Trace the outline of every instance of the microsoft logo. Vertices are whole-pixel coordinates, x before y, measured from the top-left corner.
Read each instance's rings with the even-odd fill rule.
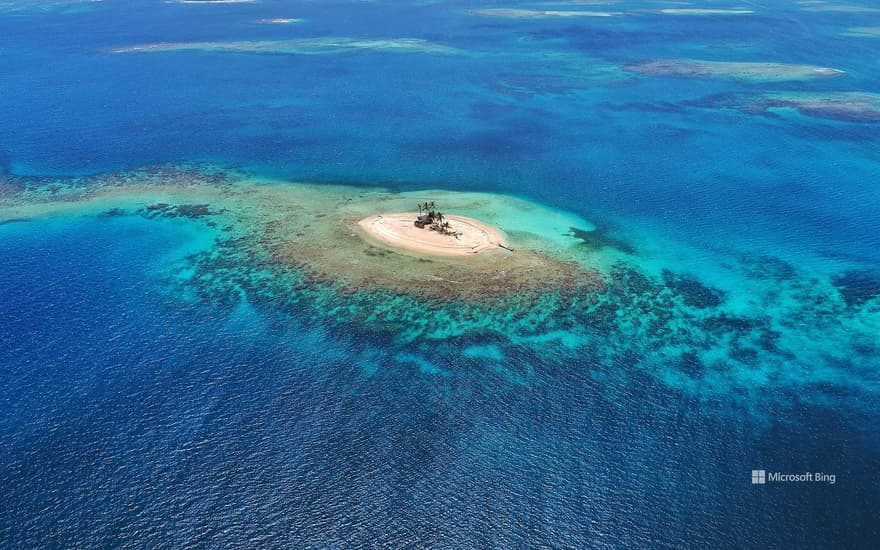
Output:
[[[751,470],[751,484],[766,484],[766,470]]]

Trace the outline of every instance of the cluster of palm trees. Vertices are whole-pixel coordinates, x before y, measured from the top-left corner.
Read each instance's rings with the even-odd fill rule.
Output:
[[[418,204],[419,212],[419,216],[415,223],[419,227],[428,227],[433,230],[446,234],[456,236],[457,234],[451,228],[449,221],[447,221],[442,212],[435,211],[436,206],[434,201],[433,201]]]

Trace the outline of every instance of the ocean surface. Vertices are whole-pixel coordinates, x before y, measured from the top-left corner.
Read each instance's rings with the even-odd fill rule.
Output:
[[[873,548],[880,542],[880,59],[880,8],[870,2],[790,1],[703,3],[648,1],[471,2],[438,0],[193,2],[153,0],[0,0],[0,207],[29,190],[50,195],[89,188],[131,170],[161,166],[284,181],[383,187],[402,192],[436,189],[514,195],[590,221],[582,246],[609,289],[588,307],[568,306],[507,316],[502,308],[464,321],[433,303],[397,301],[395,315],[417,317],[424,306],[448,316],[426,327],[390,329],[370,316],[342,315],[347,297],[300,296],[292,285],[260,286],[260,267],[247,264],[241,276],[205,263],[230,249],[196,216],[58,214],[0,221],[0,548],[230,547],[237,548]],[[824,481],[752,483],[752,471],[833,475]],[[376,309],[383,298],[357,292],[352,306]]]

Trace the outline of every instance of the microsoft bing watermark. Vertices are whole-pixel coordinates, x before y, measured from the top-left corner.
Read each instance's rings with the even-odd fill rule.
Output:
[[[836,484],[836,475],[819,472],[809,472],[790,474],[792,473],[770,472],[763,470],[751,470],[751,484],[756,485],[763,485],[768,483],[789,482],[815,482],[826,483],[830,485]]]

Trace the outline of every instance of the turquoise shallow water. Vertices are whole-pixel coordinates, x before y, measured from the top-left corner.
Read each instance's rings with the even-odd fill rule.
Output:
[[[568,213],[564,225],[496,211],[498,223],[551,235],[602,274],[603,290],[477,304],[362,290],[348,294],[266,266],[252,241],[229,241],[220,217],[97,211],[0,223],[0,490],[0,542],[8,547],[97,546],[486,547],[870,547],[877,538],[880,305],[878,122],[870,106],[827,108],[837,92],[877,93],[876,38],[847,35],[849,28],[880,24],[871,7],[773,2],[748,6],[752,15],[692,16],[655,13],[664,5],[629,3],[571,8],[619,12],[611,17],[511,18],[472,14],[470,2],[192,4],[108,1],[0,4],[0,205],[99,186],[128,168],[194,162],[193,179],[250,176],[414,190],[486,191],[518,196]],[[809,64],[846,71],[839,77],[801,80],[649,75],[626,68],[653,59]],[[750,483],[751,470],[834,473],[837,483]],[[171,42],[211,42],[215,48],[112,54],[116,48]],[[799,103],[806,92],[825,98],[825,108]],[[215,51],[230,41],[250,41],[243,51]],[[303,18],[296,24],[257,23],[273,17]]]

